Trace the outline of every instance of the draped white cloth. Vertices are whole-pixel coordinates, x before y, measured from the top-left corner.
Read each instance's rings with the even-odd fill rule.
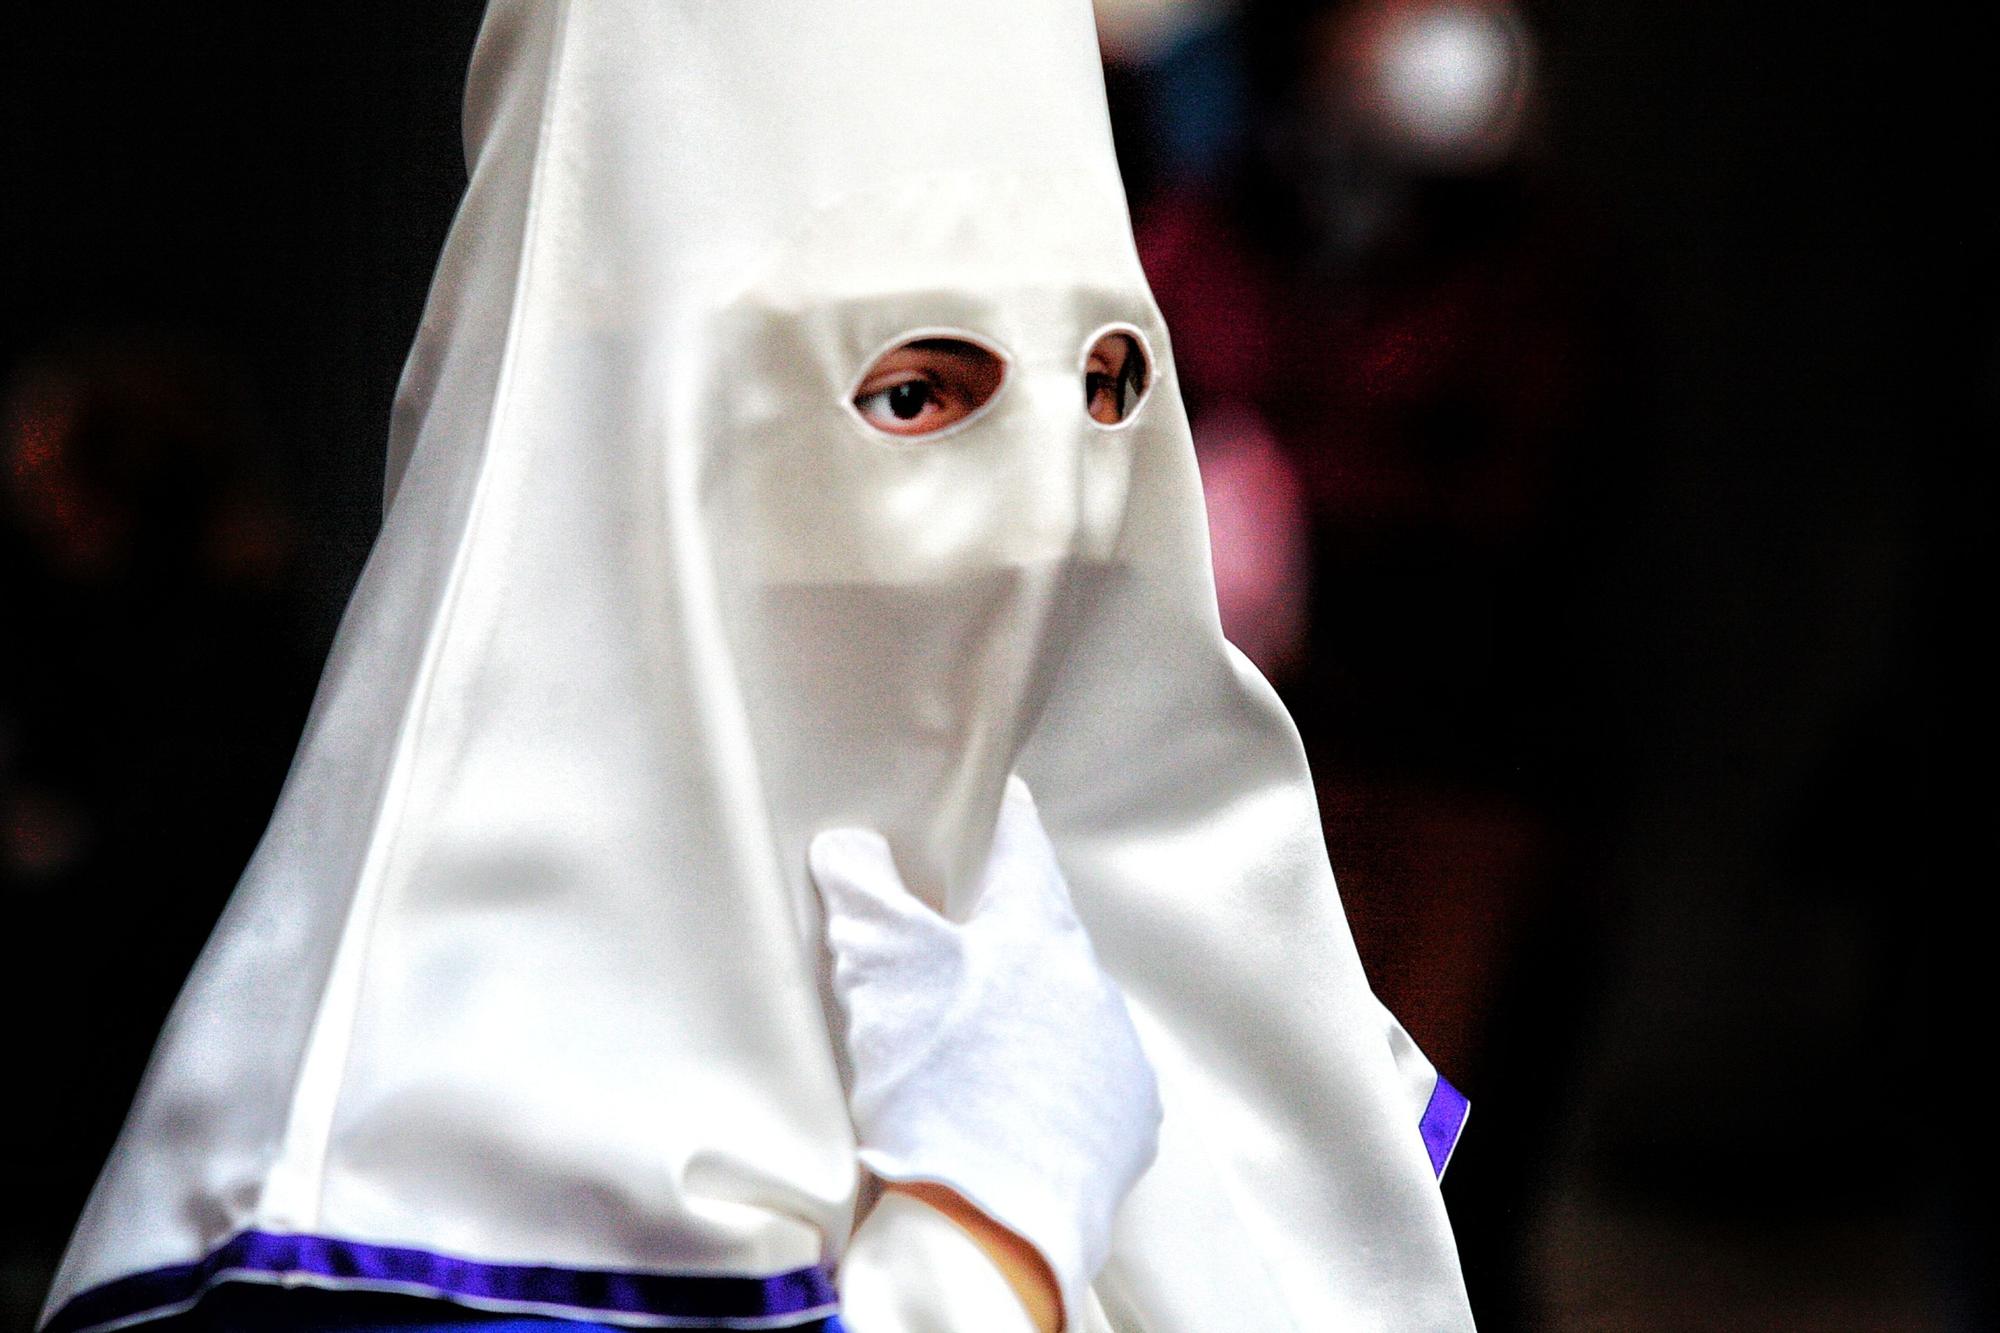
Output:
[[[1368,990],[1338,903],[1299,738],[1271,689],[1219,632],[1194,458],[1165,334],[1132,250],[1086,1],[493,0],[474,55],[464,117],[470,177],[396,401],[383,528],[342,623],[276,813],[175,1010],[50,1296],[49,1312],[114,1280],[190,1264],[241,1236],[335,1238],[489,1264],[642,1274],[761,1275],[837,1262],[854,1229],[857,1172],[806,840],[834,823],[882,828],[916,888],[960,912],[1011,770],[1030,782],[1099,955],[1126,992],[1166,1103],[1161,1156],[1124,1208],[1097,1295],[1118,1330],[1469,1326],[1453,1243],[1418,1124],[1436,1077]],[[884,347],[940,333],[981,342],[1007,362],[991,407],[940,439],[889,439],[850,409],[856,379]],[[1153,387],[1130,421],[1106,428],[1085,416],[1081,358],[1105,328],[1130,329],[1150,351]],[[672,1322],[660,1310],[620,1307],[625,1323]]]

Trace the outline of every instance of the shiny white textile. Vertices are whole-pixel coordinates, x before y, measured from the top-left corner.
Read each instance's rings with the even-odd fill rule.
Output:
[[[1435,1077],[1367,989],[1338,904],[1298,737],[1269,687],[1219,633],[1196,472],[1166,339],[1130,245],[1085,0],[777,4],[776,0],[495,0],[477,46],[465,108],[470,178],[396,402],[383,529],[345,617],[277,811],[174,1013],[51,1294],[50,1307],[117,1276],[191,1260],[241,1230],[339,1236],[502,1263],[754,1275],[837,1260],[853,1228],[857,1172],[805,842],[835,823],[882,828],[915,886],[947,910],[962,908],[1011,768],[1031,784],[1098,952],[1127,994],[1167,1106],[1160,1159],[1128,1200],[1098,1292],[1113,1328],[1150,1331],[1468,1325],[1453,1244],[1416,1124]],[[941,440],[883,438],[848,406],[857,378],[882,348],[945,329],[1002,353],[1008,374],[988,411]],[[1130,327],[1151,348],[1155,385],[1132,421],[1108,430],[1085,417],[1080,363],[1095,332]]]

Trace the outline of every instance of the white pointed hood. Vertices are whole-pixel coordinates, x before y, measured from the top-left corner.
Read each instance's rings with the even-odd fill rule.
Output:
[[[921,893],[958,911],[1011,769],[1031,784],[1101,956],[1128,994],[1168,1108],[1161,1158],[1129,1203],[1099,1293],[1115,1327],[1152,1330],[1464,1324],[1464,1295],[1432,1171],[1459,1107],[1370,994],[1340,912],[1298,737],[1272,692],[1218,630],[1197,475],[1166,338],[1130,243],[1085,0],[945,4],[495,0],[478,42],[465,109],[469,181],[396,402],[383,528],[342,625],[277,812],[174,1013],[49,1301],[63,1328],[98,1327],[223,1271],[438,1291],[473,1304],[768,1327],[818,1312],[854,1219],[855,1162],[804,843],[831,823],[882,827]],[[885,347],[940,333],[982,343],[1006,363],[993,403],[950,434],[914,442],[881,436],[850,409],[857,377]],[[1082,356],[1105,329],[1129,331],[1150,353],[1152,389],[1129,421],[1107,429],[1083,413]]]

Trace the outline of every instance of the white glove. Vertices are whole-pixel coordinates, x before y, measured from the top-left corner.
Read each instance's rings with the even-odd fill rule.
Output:
[[[808,859],[827,911],[835,990],[848,1020],[847,1040],[855,1077],[852,1106],[863,1165],[885,1180],[941,1182],[1037,1249],[1056,1277],[1067,1326],[1079,1319],[1088,1286],[1107,1258],[1112,1215],[1155,1156],[1161,1111],[1157,1086],[1118,988],[1099,967],[1025,783],[1010,777],[975,910],[962,926],[941,916],[905,890],[885,839],[868,829],[822,831],[811,843]]]

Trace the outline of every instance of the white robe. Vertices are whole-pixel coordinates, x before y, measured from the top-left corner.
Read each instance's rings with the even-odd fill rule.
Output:
[[[854,1238],[858,1177],[805,840],[831,823],[883,828],[921,892],[958,911],[1011,769],[1030,782],[1100,956],[1126,992],[1167,1107],[1160,1158],[1124,1207],[1091,1320],[1147,1332],[1470,1326],[1452,1239],[1434,1179],[1464,1110],[1368,990],[1337,899],[1299,738],[1272,691],[1218,629],[1197,475],[1167,339],[1132,251],[1085,1],[493,0],[474,56],[464,118],[470,177],[396,401],[383,528],[346,613],[275,815],[174,1011],[47,1306],[69,1333],[167,1308],[218,1277],[428,1291],[476,1306],[582,1312],[637,1325],[783,1326],[831,1308],[827,1275]],[[870,358],[902,338],[938,333],[979,338],[1008,360],[993,407],[950,437],[915,444],[874,435],[847,402]],[[1145,340],[1155,382],[1131,421],[1108,430],[1083,415],[1082,350],[1109,326]],[[843,1285],[920,1292],[913,1256],[951,1251],[952,1237],[899,1207],[864,1229]],[[971,1299],[918,1318],[936,1329],[1001,1327]],[[965,1246],[935,1263],[990,1284]]]

